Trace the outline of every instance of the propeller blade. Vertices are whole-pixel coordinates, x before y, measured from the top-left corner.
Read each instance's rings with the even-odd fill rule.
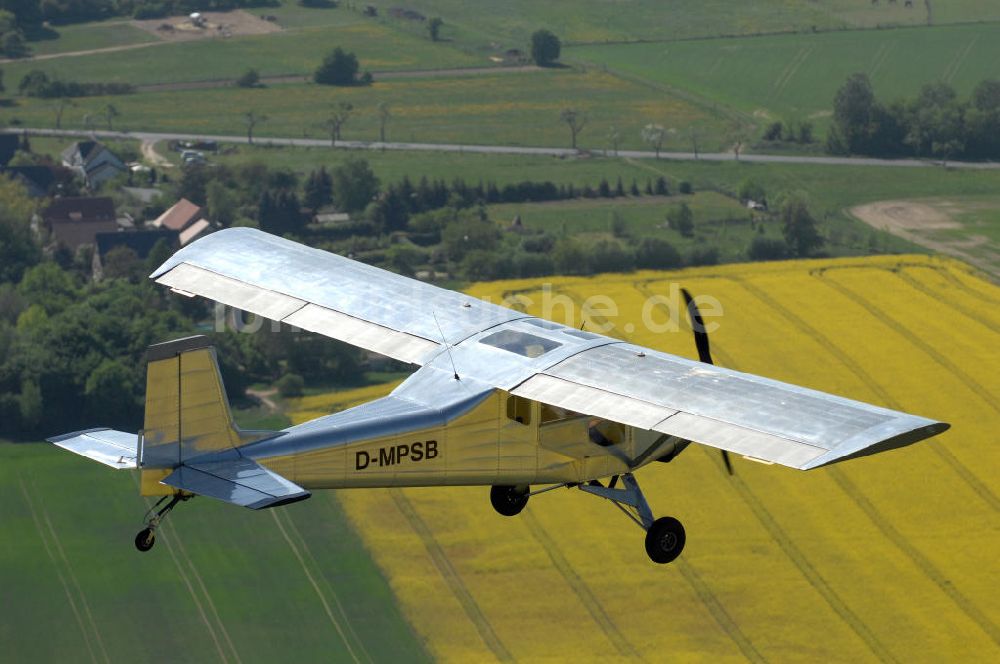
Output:
[[[685,301],[692,326],[699,358],[701,362],[714,365],[711,355],[708,334],[705,328],[701,315],[693,298],[685,288],[681,291]],[[733,475],[734,473],[729,454],[726,450],[721,450],[722,458],[728,474]]]
[[[709,344],[708,334],[705,328],[701,315],[693,298],[686,289],[682,289],[682,294],[685,300],[688,311],[690,317],[696,345],[700,361],[708,364],[714,364],[711,356]]]

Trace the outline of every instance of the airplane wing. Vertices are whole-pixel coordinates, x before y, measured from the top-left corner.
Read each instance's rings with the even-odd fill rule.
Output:
[[[487,327],[526,316],[525,314],[294,242],[250,228],[231,228],[209,235],[181,249],[150,276],[158,282],[186,295],[199,295],[258,315],[340,340],[410,363],[421,364],[438,352],[442,343],[455,344]]]
[[[180,466],[162,480],[164,484],[193,493],[217,499],[229,503],[257,510],[286,504],[309,498],[311,493],[250,459],[241,457],[236,459],[187,463]]]
[[[196,294],[425,367],[400,387],[416,400],[435,399],[442,393],[431,377],[440,373],[448,384],[454,374],[543,403],[712,446],[766,462],[807,469],[906,445],[947,430],[947,424],[756,376],[693,361],[539,319],[251,229],[227,229],[189,244],[150,276],[159,282],[188,295]],[[452,349],[446,354],[440,352],[444,342]]]
[[[531,376],[511,391],[515,395],[712,446],[755,459],[801,469],[809,469],[914,443],[948,429],[948,424],[753,375],[692,361],[627,343],[616,343],[585,349]]]

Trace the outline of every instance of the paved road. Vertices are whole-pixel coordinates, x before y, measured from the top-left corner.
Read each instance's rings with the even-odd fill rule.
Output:
[[[335,147],[345,149],[419,151],[482,154],[502,154],[569,157],[579,155],[580,151],[565,148],[532,146],[474,145],[454,144],[398,142],[337,141]],[[219,135],[149,132],[130,132],[99,130],[93,132],[34,128],[21,128],[7,132],[72,138],[77,137],[95,137],[101,139],[127,139],[154,142],[176,140],[212,140],[222,143],[247,144],[246,135]],[[857,157],[806,156],[754,154],[741,154],[740,161],[751,163],[774,163],[816,165],[889,167],[940,167],[941,163],[937,161],[913,159],[898,159],[894,160]],[[330,141],[325,139],[260,137],[253,140],[256,145],[315,147],[331,147]],[[658,158],[662,160],[689,161],[697,159],[704,161],[734,161],[733,153],[701,153],[696,157],[692,152],[661,152]],[[985,169],[1000,169],[1000,162],[968,162],[949,161],[946,165],[950,168]],[[637,159],[656,159],[657,155],[650,151],[621,150],[614,156]],[[595,155],[605,151],[593,151]]]

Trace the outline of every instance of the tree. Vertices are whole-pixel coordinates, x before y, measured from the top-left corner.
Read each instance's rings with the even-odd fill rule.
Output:
[[[682,258],[678,251],[668,241],[654,237],[645,237],[639,242],[635,252],[635,265],[641,269],[672,269],[682,265]]]
[[[693,213],[690,208],[686,203],[682,203],[672,207],[667,213],[667,219],[669,226],[680,233],[683,237],[692,237],[694,233],[694,226]]]
[[[766,192],[762,185],[757,181],[751,178],[742,181],[738,190],[738,197],[742,202],[753,201],[761,203],[766,203]]]
[[[790,250],[798,257],[808,257],[825,242],[817,229],[815,220],[810,213],[804,200],[797,196],[790,196],[783,201],[780,208],[779,216],[783,224],[783,235]]]
[[[114,105],[109,103],[105,106],[104,113],[105,118],[107,123],[107,127],[109,131],[113,131],[113,120],[121,115],[121,114]]]
[[[642,140],[654,148],[656,157],[658,159],[666,134],[664,127],[658,124],[648,124],[641,130]]]
[[[577,150],[577,137],[586,124],[586,116],[581,112],[572,108],[566,108],[560,113],[561,120],[567,124],[571,132],[571,149]]]
[[[309,175],[304,188],[304,204],[312,210],[316,210],[329,203],[332,202],[332,178],[323,166],[317,171],[312,171]]]
[[[778,238],[771,238],[759,235],[754,237],[748,250],[748,257],[754,261],[759,261],[780,260],[788,257],[788,246],[785,240]]]
[[[247,127],[247,136],[249,144],[253,144],[253,132],[255,128],[259,123],[266,122],[268,118],[266,115],[256,113],[253,111],[244,112],[244,121]]]
[[[347,122],[353,111],[353,104],[346,101],[341,101],[332,108],[328,117],[324,122],[324,125],[330,133],[331,147],[336,146],[336,141],[340,140],[342,127]]]
[[[864,152],[868,142],[875,105],[874,93],[868,76],[863,73],[855,73],[839,88],[835,96],[832,122],[834,131],[827,145],[833,151],[852,153]]]
[[[349,53],[338,47],[325,57],[323,61],[314,74],[314,82],[327,85],[347,86],[356,84],[359,67],[358,60],[354,53]]]
[[[372,201],[378,192],[379,182],[367,161],[361,158],[352,155],[331,172],[333,199],[338,209],[346,212],[364,210]]]
[[[137,283],[144,269],[144,265],[133,250],[125,246],[118,246],[107,252],[102,261],[104,277],[110,279],[123,278]]]
[[[693,154],[696,161],[699,159],[699,133],[696,127],[691,127],[689,130],[689,134],[692,145]]]
[[[435,42],[439,40],[439,34],[444,22],[440,17],[431,17],[427,23],[427,29],[431,40]]]
[[[379,101],[376,107],[379,121],[379,140],[381,143],[385,143],[385,132],[387,124],[391,114],[388,102],[383,101]]]
[[[561,43],[558,37],[550,31],[545,29],[540,29],[532,34],[531,41],[531,52],[532,58],[537,65],[541,67],[550,66],[559,59],[561,50]]]
[[[31,219],[35,209],[35,204],[21,184],[0,174],[0,282],[19,282],[25,270],[38,262],[41,257],[40,249],[35,243],[31,227]]]
[[[207,209],[210,219],[225,227],[231,225],[236,218],[239,201],[236,193],[231,190],[221,178],[209,180],[205,187]]]
[[[133,372],[120,361],[106,358],[87,377],[84,389],[84,405],[89,417],[99,420],[105,425],[126,428],[134,424],[133,420],[137,411],[136,388],[134,384]]]
[[[612,125],[609,130],[608,138],[611,143],[613,148],[613,152],[614,156],[618,156],[621,139],[621,133],[616,126]]]
[[[297,397],[302,395],[305,384],[303,377],[297,374],[289,373],[282,376],[276,383],[279,394],[283,397]]]
[[[260,76],[258,70],[253,68],[251,68],[235,80],[235,85],[242,88],[254,88],[260,85]]]

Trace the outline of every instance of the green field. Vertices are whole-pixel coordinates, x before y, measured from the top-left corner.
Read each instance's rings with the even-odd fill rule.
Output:
[[[725,123],[709,112],[671,95],[600,72],[565,69],[462,77],[401,79],[348,88],[303,84],[277,85],[262,89],[224,88],[143,93],[109,98],[83,98],[63,116],[63,128],[82,128],[86,114],[100,114],[106,103],[113,103],[122,115],[116,120],[117,128],[202,133],[244,134],[243,114],[250,110],[269,118],[255,130],[258,136],[327,137],[323,124],[333,104],[348,100],[357,110],[342,132],[343,139],[376,140],[378,136],[377,104],[383,100],[391,106],[388,140],[454,143],[569,146],[569,132],[559,115],[564,108],[574,107],[586,114],[589,122],[579,138],[580,145],[600,149],[609,147],[608,130],[613,125],[620,127],[623,148],[641,148],[640,127],[651,122],[668,122],[679,131],[668,139],[665,148],[685,148],[688,139],[685,128],[696,125],[706,133],[705,150],[721,147],[706,136],[719,136]],[[55,116],[51,100],[18,98],[18,106],[6,110],[27,126],[54,126]]]
[[[156,548],[146,556],[136,552],[131,543],[146,508],[131,474],[116,472],[48,445],[0,443],[0,582],[5,600],[0,611],[0,636],[6,661],[256,661],[282,661],[323,656],[333,661],[426,661],[423,647],[400,614],[387,584],[349,524],[334,494],[325,492],[304,503],[271,513],[255,513],[203,499],[178,507],[161,532]]]
[[[132,44],[138,44],[160,41],[157,37],[130,24],[124,19],[60,26],[56,31],[58,38],[35,41],[28,43],[33,56],[82,51],[100,48],[106,48]]]
[[[4,64],[5,80],[16,83],[28,71],[38,69],[64,79],[91,82],[124,82],[140,85],[235,78],[251,67],[258,69],[262,76],[297,74],[310,75],[328,52],[338,47],[357,53],[362,70],[380,71],[387,70],[488,66],[492,63],[485,57],[476,57],[442,43],[435,44],[428,39],[400,32],[377,22],[365,20],[356,13],[328,9],[326,15],[336,19],[313,24],[306,22],[302,14],[292,14],[303,19],[303,26],[272,34],[165,43],[132,54],[115,52]]]
[[[885,101],[914,96],[922,84],[940,80],[951,83],[964,96],[979,82],[1000,74],[996,64],[1000,58],[1000,40],[996,39],[997,26],[945,26],[930,30],[913,28],[887,31],[837,32],[814,35],[791,35],[668,43],[575,47],[567,50],[568,56],[632,76],[679,88],[759,118],[761,122],[770,119],[812,119],[820,128],[826,125],[836,91],[852,72],[868,73],[877,95]]]
[[[569,43],[646,40],[657,41],[723,35],[742,35],[772,32],[822,30],[900,25],[925,25],[929,16],[923,2],[916,2],[914,8],[906,8],[902,1],[892,6],[885,0],[874,6],[867,0],[756,0],[752,2],[734,2],[723,0],[632,0],[628,2],[608,2],[600,0],[582,0],[567,6],[521,0],[499,3],[477,3],[473,11],[462,0],[422,0],[417,7],[428,16],[439,15],[468,35],[504,39],[527,44],[529,34],[540,27],[551,29]],[[945,3],[934,2],[933,19],[936,24],[1000,19],[1000,7],[980,0],[958,0]]]

